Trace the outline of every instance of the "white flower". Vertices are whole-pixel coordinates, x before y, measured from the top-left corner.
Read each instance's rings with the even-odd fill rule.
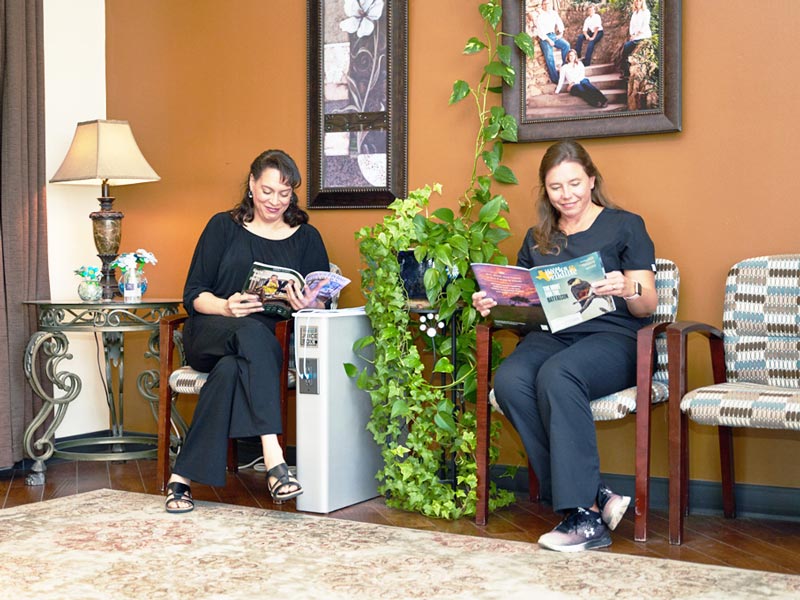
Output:
[[[354,33],[360,38],[370,35],[374,29],[374,22],[378,21],[382,14],[384,6],[384,0],[344,0],[344,11],[348,18],[340,23],[340,28],[347,33]]]

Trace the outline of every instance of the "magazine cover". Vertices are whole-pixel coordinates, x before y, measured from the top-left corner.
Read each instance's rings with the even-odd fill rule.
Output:
[[[532,279],[552,332],[556,332],[615,310],[615,305],[612,297],[595,295],[591,287],[591,283],[605,278],[605,273],[599,252],[592,253],[569,261],[543,267],[535,267],[531,269]]]
[[[328,281],[319,292],[319,298],[325,300],[330,299],[351,281],[340,274],[324,271],[316,271],[308,274],[305,278],[298,272],[290,268],[254,262],[252,266],[242,289],[243,293],[257,294],[264,305],[266,314],[276,314],[288,319],[293,311],[288,300],[288,287],[294,285],[301,291],[306,285],[315,285],[319,281],[327,279]]]
[[[548,329],[547,320],[543,310],[529,269],[523,267],[485,263],[473,263],[471,267],[481,290],[498,303],[490,312],[492,320],[501,325],[510,324],[519,324]]]

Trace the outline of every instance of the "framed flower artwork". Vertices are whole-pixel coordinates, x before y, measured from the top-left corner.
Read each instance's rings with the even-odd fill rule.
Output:
[[[308,121],[309,133],[308,156],[308,208],[367,208],[386,207],[396,198],[406,196],[407,144],[406,130],[407,90],[407,0],[308,0]]]

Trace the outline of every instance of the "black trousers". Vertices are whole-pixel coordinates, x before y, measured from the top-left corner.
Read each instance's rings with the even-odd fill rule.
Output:
[[[176,460],[173,472],[191,480],[215,486],[224,486],[226,479],[226,460],[228,439],[281,433],[280,389],[279,380],[282,363],[282,349],[274,333],[275,321],[262,315],[237,318],[212,315],[196,315],[189,318],[184,329],[184,343],[187,361],[192,368],[210,374],[202,389],[186,439]]]
[[[595,428],[589,404],[592,400],[634,385],[636,376],[636,339],[619,333],[581,334],[534,332],[527,335],[508,358],[499,367],[494,380],[496,400],[520,436],[531,464],[539,480],[542,499],[551,501],[555,511],[562,511],[579,507],[590,508],[595,501],[600,481],[599,459]]]

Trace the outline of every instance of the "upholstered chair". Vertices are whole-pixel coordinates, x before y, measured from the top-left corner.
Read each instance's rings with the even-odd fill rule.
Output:
[[[677,313],[680,278],[679,270],[673,261],[657,258],[655,279],[658,302],[651,324],[638,331],[637,352],[637,385],[592,401],[591,410],[595,421],[617,420],[636,413],[635,486],[635,540],[646,541],[649,497],[650,433],[650,407],[667,401],[669,392],[667,354],[665,330],[667,325],[674,321]],[[489,455],[490,405],[493,392],[490,388],[490,373],[492,361],[492,337],[495,332],[510,329],[486,323],[477,326],[477,470],[478,484],[477,493],[476,524],[484,525],[488,519],[489,474]],[[529,463],[529,493],[532,501],[538,500],[538,481]],[[494,403],[495,411],[500,409]]]
[[[728,272],[725,289],[721,330],[708,324],[690,321],[675,322],[668,329],[670,394],[680,401],[670,405],[669,425],[670,451],[670,543],[680,544],[683,536],[683,521],[689,506],[688,441],[688,420],[717,428],[720,452],[723,511],[726,517],[735,517],[733,442],[733,429],[743,427],[800,431],[800,254],[751,257],[734,265]],[[687,391],[687,337],[695,332],[708,339],[714,384]]]

